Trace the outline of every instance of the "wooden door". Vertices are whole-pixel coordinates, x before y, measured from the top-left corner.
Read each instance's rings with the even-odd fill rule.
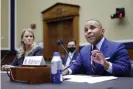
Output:
[[[76,46],[77,51],[79,48],[79,26],[78,28],[79,22],[79,7],[80,6],[76,5],[61,3],[56,3],[56,4],[43,11],[42,10],[43,20],[43,33],[44,49],[44,55],[46,59],[48,59],[52,58],[53,54],[53,52],[58,51],[59,51],[62,56],[63,54],[64,56],[65,52],[61,47],[57,46],[57,40],[63,40],[65,48],[66,48],[68,40],[72,40],[70,39],[76,40],[77,45]]]
[[[65,55],[66,53],[64,49],[60,46],[57,45],[57,40],[62,40],[63,42],[64,47],[67,49],[67,42],[72,39],[74,39],[73,36],[73,29],[72,22],[73,24],[73,19],[64,19],[66,20],[61,20],[49,22],[47,23],[48,25],[48,33],[47,31],[48,35],[47,33],[48,37],[48,44],[47,42],[48,46],[49,53],[49,57],[50,59],[53,55],[53,52],[57,51],[60,52],[61,56]]]

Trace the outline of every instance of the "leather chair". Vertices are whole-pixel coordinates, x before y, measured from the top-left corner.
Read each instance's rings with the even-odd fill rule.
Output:
[[[133,60],[131,60],[131,77],[133,77]]]

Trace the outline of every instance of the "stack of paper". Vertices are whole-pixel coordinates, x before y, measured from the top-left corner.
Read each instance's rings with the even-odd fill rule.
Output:
[[[83,82],[92,83],[90,84],[95,83],[106,81],[109,80],[117,79],[117,77],[111,76],[93,76],[95,77],[91,76],[79,75],[66,75],[65,77],[64,75],[64,79],[67,81],[76,82]]]

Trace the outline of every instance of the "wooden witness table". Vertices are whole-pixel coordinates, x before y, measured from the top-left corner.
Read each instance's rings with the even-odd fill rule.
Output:
[[[30,84],[35,84],[46,83],[51,82],[51,72],[50,67],[45,65],[46,66],[29,66],[15,67],[11,67],[10,71],[9,69],[10,73],[10,74],[7,75],[10,77],[10,81],[15,82],[26,82]]]

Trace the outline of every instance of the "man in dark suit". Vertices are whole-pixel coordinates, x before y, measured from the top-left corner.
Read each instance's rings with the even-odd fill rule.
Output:
[[[77,51],[76,50],[76,41],[72,40],[68,41],[67,47],[68,51],[68,55],[67,53],[62,59],[62,62],[64,66],[64,68],[66,68],[73,62],[74,62],[78,55]]]
[[[130,75],[131,65],[127,50],[126,50],[124,45],[120,43],[114,42],[107,40],[104,36],[104,30],[100,22],[96,20],[90,20],[86,22],[84,30],[86,39],[90,44],[82,48],[75,62],[71,65],[69,69],[65,70],[63,73],[63,75],[68,74],[75,74],[81,71],[82,68],[84,68],[87,74],[90,75],[96,75],[113,76],[128,76]]]

